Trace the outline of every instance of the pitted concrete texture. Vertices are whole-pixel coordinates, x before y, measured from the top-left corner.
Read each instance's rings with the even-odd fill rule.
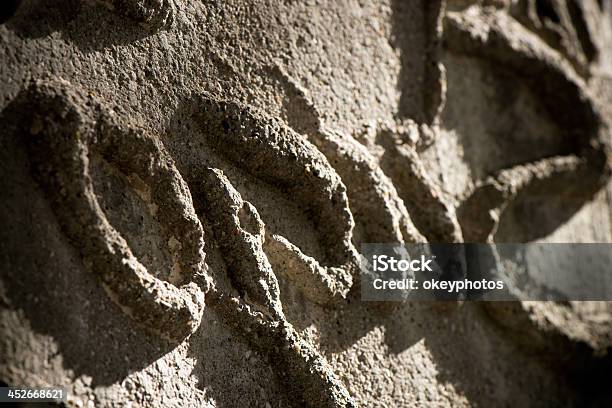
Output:
[[[359,300],[359,247],[366,242],[612,242],[612,200],[610,182],[612,87],[612,6],[611,0],[325,0],[291,1],[245,0],[190,2],[183,0],[23,0],[2,2],[0,14],[0,381],[9,385],[64,386],[69,392],[68,406],[368,407],[609,406],[612,394],[606,383],[612,374],[612,308],[606,302],[408,303],[367,303]]]

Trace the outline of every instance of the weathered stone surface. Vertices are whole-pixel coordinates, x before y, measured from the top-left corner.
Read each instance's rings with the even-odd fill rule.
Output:
[[[62,1],[22,0],[0,5],[0,359],[0,381],[10,384],[67,387],[70,406],[331,406],[498,406],[502,400],[516,406],[603,405],[612,397],[600,379],[609,378],[612,310],[603,302],[473,304],[367,303],[359,301],[359,245],[368,242],[612,242],[612,215],[609,188],[612,104],[612,3],[592,0],[318,1],[314,2],[129,0]]]

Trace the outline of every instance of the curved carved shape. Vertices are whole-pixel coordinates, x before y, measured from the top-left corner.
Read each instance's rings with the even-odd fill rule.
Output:
[[[278,65],[274,65],[265,70],[267,75],[276,79],[280,85],[280,90],[286,97],[284,108],[287,121],[290,126],[308,137],[309,142],[313,143],[332,165],[346,187],[351,210],[356,226],[353,236],[356,246],[360,242],[405,242],[409,243],[424,242],[424,238],[414,225],[406,208],[390,178],[382,171],[376,160],[366,147],[347,135],[325,128],[317,108],[304,89]],[[417,140],[410,141],[416,144],[426,143],[417,132]]]
[[[243,301],[214,292],[210,294],[209,303],[223,318],[228,324],[233,325],[235,329],[240,330],[241,335],[247,334],[246,338],[251,346],[268,356],[271,363],[278,367],[279,379],[294,400],[296,406],[300,406],[316,408],[349,408],[358,407],[344,385],[337,377],[326,359],[307,341],[303,339],[290,323],[283,320],[275,321],[268,319],[261,313],[253,309]]]
[[[534,32],[546,31],[551,25],[530,31],[502,11],[472,8],[463,13],[449,12],[446,19],[446,44],[450,51],[482,59],[510,72],[529,85],[554,120],[560,124],[565,136],[571,143],[574,154],[557,157],[546,157],[534,162],[522,164],[503,170],[479,183],[460,209],[461,221],[466,241],[494,241],[504,213],[515,206],[537,202],[538,196],[572,198],[564,201],[564,205],[582,205],[604,186],[610,176],[610,136],[608,124],[599,111],[583,79],[576,73],[575,68],[583,75],[579,61],[568,54],[568,50],[539,37]],[[550,350],[549,345],[554,343],[557,348],[573,348],[578,341],[587,344],[595,350],[606,347],[608,335],[601,336],[601,328],[596,324],[584,323],[571,304],[531,302],[522,301],[505,303],[485,303],[485,308],[502,325],[517,332],[519,338],[531,347],[540,347],[544,350]],[[561,2],[551,0],[546,2],[553,12],[563,12]],[[564,315],[568,322],[559,324],[549,318],[549,315]],[[566,19],[561,23],[567,35],[569,25],[575,23]],[[534,2],[518,0],[523,5]],[[496,256],[493,245],[492,262]],[[580,325],[580,329],[574,330],[574,325]]]
[[[382,242],[415,243],[426,242],[424,238],[414,225],[406,208],[391,180],[386,176],[365,147],[349,137],[332,131],[328,131],[320,134],[313,142],[326,157],[331,161],[347,187],[352,212],[355,218],[361,220],[362,234],[362,242]]]
[[[448,13],[446,23],[448,48],[452,51],[481,58],[510,70],[528,83],[533,83],[533,88],[541,97],[552,117],[560,123],[567,136],[571,138],[576,155],[563,158],[548,158],[534,164],[529,164],[502,171],[497,177],[502,179],[482,181],[470,198],[462,206],[462,222],[466,229],[466,240],[491,240],[502,211],[519,192],[534,182],[552,181],[563,175],[580,181],[578,185],[585,200],[604,185],[610,175],[610,152],[609,129],[591,97],[583,80],[577,76],[570,64],[519,24],[501,12],[472,11],[463,13]],[[569,182],[559,192],[573,188]]]
[[[265,247],[266,253],[278,272],[289,279],[295,287],[299,290],[310,300],[319,304],[325,305],[346,295],[348,288],[340,286],[334,276],[342,275],[345,272],[339,268],[321,266],[319,262],[314,258],[304,254],[298,247],[282,236],[277,234],[272,234],[267,236]]]
[[[204,293],[208,288],[208,279],[204,274],[203,231],[191,203],[190,192],[161,143],[139,129],[121,127],[115,122],[114,115],[64,82],[52,81],[35,83],[17,99],[31,115],[24,123],[24,132],[33,167],[33,176],[45,192],[63,230],[80,253],[87,268],[97,275],[109,296],[127,314],[146,329],[174,341],[182,340],[196,329],[200,321],[204,305]],[[89,172],[89,156],[98,154],[126,175],[136,175],[150,188],[151,198],[158,210],[156,216],[162,225],[173,256],[172,283],[157,279],[136,259],[125,240],[108,221],[98,202]]]
[[[475,12],[458,13],[452,12],[447,14],[445,29],[447,33],[445,38],[447,47],[452,51],[483,59],[511,71],[532,86],[532,90],[541,96],[542,101],[551,114],[564,128],[568,135],[575,139],[576,149],[584,157],[589,156],[590,165],[601,167],[602,171],[608,166],[607,159],[609,152],[609,131],[600,113],[595,105],[583,80],[576,74],[571,65],[555,51],[544,44],[517,22],[503,13],[479,11]]]
[[[585,161],[573,156],[567,156],[544,159],[534,163],[530,163],[503,170],[496,176],[492,176],[477,185],[474,191],[462,205],[460,211],[465,239],[470,242],[493,242],[502,214],[507,207],[524,193],[528,194],[534,188],[541,190],[546,187],[540,186],[543,182],[547,184],[549,189],[554,189],[557,194],[570,194],[572,185],[579,185],[583,195],[590,196],[592,192],[583,190],[584,186],[579,184],[580,180],[589,179],[589,169]]]
[[[550,46],[561,51],[572,64],[578,73],[584,76],[589,76],[589,63],[596,59],[599,51],[597,42],[592,31],[594,23],[593,18],[600,11],[596,0],[517,0],[510,9],[511,14],[519,21],[545,41]]]
[[[224,322],[240,332],[252,346],[268,356],[271,363],[277,367],[280,373],[279,378],[299,401],[300,406],[337,408],[356,406],[342,382],[338,380],[324,357],[308,342],[303,339],[286,319],[283,313],[277,281],[262,246],[266,237],[265,228],[255,208],[248,202],[244,201],[221,171],[216,169],[206,169],[202,192],[202,209],[210,220],[213,231],[227,265],[228,271],[241,292],[241,298],[233,298],[213,290],[209,298],[209,305],[223,317]]]
[[[234,188],[220,170],[209,168],[204,171],[204,179],[197,197],[203,199],[202,208],[211,224],[216,239],[224,256],[232,282],[239,291],[251,305],[266,313],[272,313],[271,317],[277,318],[284,318],[280,304],[278,283],[266,256],[263,252],[265,233],[264,225],[255,208],[251,203],[242,200],[241,196]]]
[[[288,240],[271,237],[270,255],[274,257],[281,253],[290,258],[307,260],[305,264],[314,286],[325,289],[311,299],[322,304],[345,297],[352,284],[353,275],[358,267],[357,253],[351,241],[354,223],[348,204],[346,189],[340,178],[322,154],[311,144],[280,121],[238,104],[203,96],[198,101],[196,119],[213,148],[238,167],[278,188],[297,201],[313,221],[325,249],[325,261],[320,264],[293,245],[287,245]],[[296,276],[302,272],[291,268],[291,262],[288,266],[289,276]]]
[[[334,166],[347,188],[347,193],[351,206],[351,211],[358,227],[359,235],[354,238],[361,242],[387,242],[412,243],[427,241],[415,227],[402,201],[390,180],[377,165],[365,147],[345,136],[332,132],[320,132],[312,138],[313,142]],[[274,235],[267,237],[265,249],[276,270],[288,277],[296,287],[311,300],[321,304],[330,302],[328,294],[335,292],[335,282],[325,268],[320,266],[317,260],[304,254],[295,246],[282,236]]]
[[[442,191],[431,178],[425,168],[415,149],[403,141],[390,129],[381,129],[379,136],[381,142],[385,148],[385,155],[381,161],[381,165],[387,174],[391,177],[417,226],[424,234],[430,242],[437,242],[454,243],[463,241],[462,232],[458,222],[454,207]]]

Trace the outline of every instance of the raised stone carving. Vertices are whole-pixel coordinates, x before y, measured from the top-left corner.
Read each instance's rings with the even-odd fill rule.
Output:
[[[249,108],[230,102],[217,100],[204,96],[197,100],[197,121],[201,127],[201,131],[213,148],[239,167],[283,190],[296,199],[299,206],[303,208],[312,219],[325,251],[325,260],[318,261],[304,253],[297,247],[282,237],[274,234],[267,238],[269,253],[274,261],[283,262],[286,271],[312,300],[324,303],[335,297],[345,297],[352,284],[352,280],[358,264],[357,253],[352,242],[353,219],[349,209],[346,188],[338,175],[325,158],[313,145],[277,119],[265,116]]]
[[[276,368],[281,380],[290,389],[295,390],[300,405],[315,407],[352,407],[356,406],[343,384],[339,381],[324,357],[309,343],[301,338],[283,314],[276,277],[263,249],[264,242],[267,238],[264,226],[256,210],[250,203],[243,200],[220,170],[208,169],[202,187],[204,212],[212,222],[215,237],[225,258],[229,274],[241,294],[240,298],[234,297],[214,291],[211,296],[211,306],[244,338],[254,347],[269,356]]]
[[[181,341],[198,327],[204,305],[204,294],[208,288],[208,279],[205,275],[202,228],[192,206],[190,192],[161,143],[140,129],[124,127],[117,123],[112,112],[97,104],[64,81],[36,81],[13,102],[31,114],[22,123],[24,141],[29,148],[34,177],[45,192],[63,230],[80,252],[86,267],[98,276],[107,293],[122,310],[145,328],[171,340]],[[98,202],[89,171],[89,162],[92,155],[99,155],[125,175],[140,180],[134,187],[147,202],[151,211],[161,224],[174,259],[169,282],[161,280],[150,274],[134,255],[125,240],[110,224]]]
[[[575,2],[539,1],[519,1],[512,9],[519,21],[508,15],[509,4],[498,7],[469,7],[462,11],[448,11],[445,23],[446,46],[451,52],[470,56],[510,72],[529,84],[549,113],[559,124],[565,146],[558,146],[558,155],[545,157],[504,169],[476,183],[475,187],[459,209],[460,218],[465,240],[475,242],[494,242],[505,237],[497,238],[500,223],[506,212],[517,209],[527,216],[530,208],[549,205],[549,200],[561,200],[568,211],[581,206],[595,195],[609,180],[611,172],[611,142],[609,126],[585,80],[587,61],[594,58],[594,50],[585,30],[582,9],[594,6],[589,2],[579,5]],[[600,350],[610,345],[599,323],[587,324],[581,321],[580,305],[550,303],[545,306],[527,302],[487,304],[486,308],[502,325],[512,329],[530,346],[546,349],[552,344],[556,344],[558,350],[568,350],[575,341],[583,341],[595,350]],[[536,218],[531,230],[550,232],[546,220]],[[566,326],[555,321],[555,315],[564,315]],[[575,324],[581,330],[573,330]],[[566,324],[574,319],[574,324]]]
[[[98,278],[110,299],[138,325],[171,343],[133,365],[105,368],[118,374],[105,383],[80,387],[102,396],[101,406],[116,397],[114,389],[127,390],[124,380],[153,372],[152,389],[167,379],[158,362],[206,367],[200,371],[220,379],[211,386],[198,377],[198,369],[181,382],[201,399],[223,400],[230,387],[217,384],[226,381],[198,352],[211,345],[207,334],[225,344],[208,352],[227,355],[244,346],[254,351],[281,384],[280,390],[295,406],[352,407],[381,397],[380,405],[416,404],[411,390],[425,384],[479,404],[482,392],[475,371],[495,361],[516,377],[524,377],[523,367],[515,368],[513,342],[559,353],[585,343],[589,352],[602,352],[611,345],[609,324],[586,319],[574,305],[519,302],[483,306],[512,336],[492,334],[477,308],[454,303],[456,315],[427,306],[397,303],[394,308],[358,303],[360,244],[368,242],[409,243],[532,240],[545,236],[533,225],[525,236],[507,232],[515,217],[533,218],[520,208],[563,200],[572,203],[572,214],[602,190],[610,175],[610,133],[606,117],[592,92],[592,79],[607,53],[598,35],[607,1],[461,0],[411,2],[315,2],[279,2],[273,10],[246,2],[176,2],[172,0],[94,0],[133,22],[162,32],[149,32],[140,26],[107,39],[104,30],[89,38],[92,15],[119,21],[102,7],[88,8],[42,30],[25,30],[29,1],[0,31],[0,53],[16,66],[0,66],[0,77],[9,79],[0,95],[9,104],[2,118],[16,119],[18,144],[26,145],[26,162],[36,183],[17,181],[41,190],[69,244],[38,251],[64,250]],[[487,132],[500,125],[480,111],[460,110],[446,124],[445,105],[479,100],[484,111],[495,98],[505,111],[505,95],[471,95],[471,76],[456,96],[446,86],[478,69],[509,82],[509,87],[529,87],[522,112],[543,108],[525,121],[545,117],[560,134],[548,137],[508,126],[501,156],[489,158],[488,144],[499,143]],[[160,273],[146,257],[158,249],[134,244],[114,219],[103,193],[121,188],[111,184],[117,179],[124,181],[159,227],[154,233],[169,254],[169,266]],[[0,315],[12,316],[25,304],[6,293],[22,284],[9,267],[0,276]],[[487,360],[482,365],[456,356],[456,329],[493,355],[464,354]],[[49,359],[14,323],[0,338],[25,346],[26,353]],[[470,134],[469,120],[486,136],[476,140],[480,157],[473,158],[451,132]],[[93,369],[38,377],[60,378],[71,384],[86,380],[98,366]],[[0,365],[0,380],[15,381],[13,366],[27,366],[27,359],[9,356],[8,370]],[[97,162],[114,174],[106,191],[96,178]],[[14,262],[17,271],[39,271],[28,262]],[[245,370],[256,385],[267,382],[251,372],[250,359]],[[462,274],[471,273],[462,253],[457,254]],[[30,245],[19,242],[11,248],[29,255]],[[0,260],[13,262],[0,242]],[[0,10],[13,15],[17,1]],[[255,390],[245,404],[260,402]],[[49,20],[70,8],[64,3]],[[148,131],[133,125],[144,118]],[[537,378],[547,385],[551,371]],[[157,405],[175,391],[163,391]],[[552,229],[564,223],[553,215]],[[397,389],[403,396],[383,399]],[[481,88],[497,86],[497,77]],[[391,318],[380,310],[398,310]],[[34,80],[46,76],[72,79]],[[516,138],[528,146],[512,146]]]

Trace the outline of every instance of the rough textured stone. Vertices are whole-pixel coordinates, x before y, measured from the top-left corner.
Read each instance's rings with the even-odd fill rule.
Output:
[[[609,121],[612,116],[612,4],[607,0],[289,1],[61,0],[4,1],[0,11],[0,379],[5,384],[67,387],[70,406],[263,406],[607,406],[612,397],[609,390],[612,311],[605,302],[412,303],[361,303],[357,267],[360,245],[367,242],[612,242]]]

